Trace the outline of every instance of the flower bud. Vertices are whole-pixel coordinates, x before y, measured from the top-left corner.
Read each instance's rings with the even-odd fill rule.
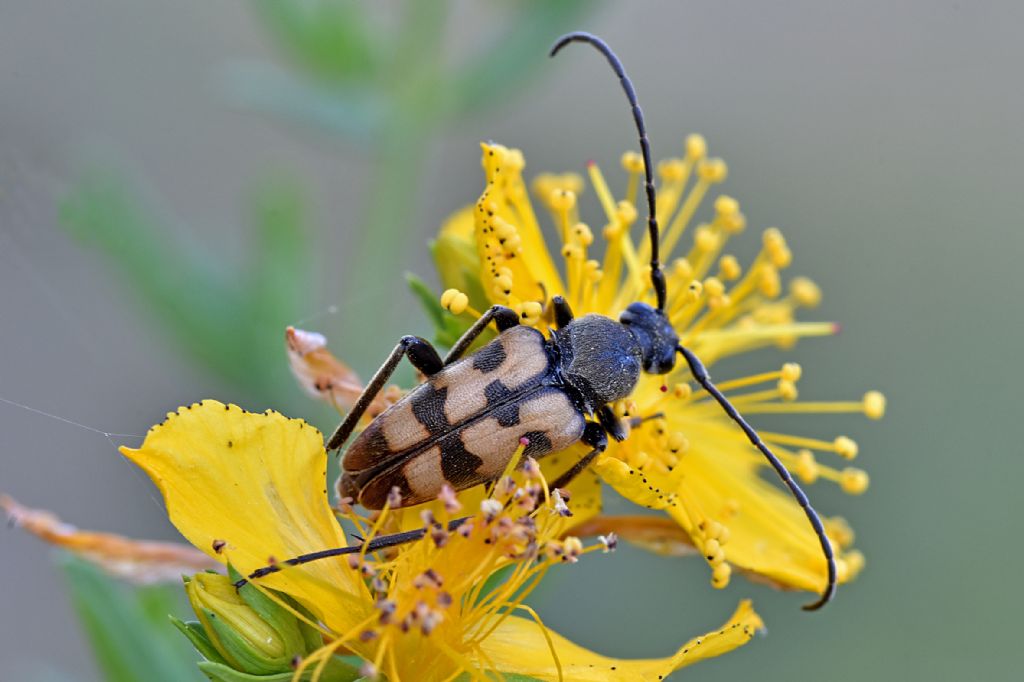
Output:
[[[293,671],[293,661],[320,647],[322,642],[316,630],[302,622],[287,609],[252,585],[236,588],[233,583],[241,577],[232,571],[230,576],[213,573],[200,573],[185,579],[186,594],[199,621],[191,623],[174,622],[205,657],[211,661],[251,675],[267,675]]]

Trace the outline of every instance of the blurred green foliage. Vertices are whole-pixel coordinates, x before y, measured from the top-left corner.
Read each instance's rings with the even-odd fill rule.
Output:
[[[118,583],[92,564],[68,554],[59,554],[59,563],[65,575],[72,601],[87,634],[96,660],[106,680],[110,682],[137,682],[144,679],[153,682],[183,682],[202,679],[196,665],[198,656],[168,622],[168,614],[184,611],[184,601],[179,588],[167,586],[143,587],[132,589]]]
[[[496,33],[479,52],[451,66],[445,60],[446,44],[453,34],[448,2],[404,2],[395,17],[381,17],[363,3],[330,1],[281,2],[262,0],[252,6],[292,67],[260,63],[235,64],[226,70],[225,95],[244,106],[305,127],[314,127],[357,144],[371,167],[362,218],[344,227],[353,230],[355,243],[344,263],[343,292],[359,292],[371,281],[378,287],[398,286],[381,281],[381,273],[393,274],[405,251],[423,246],[402,237],[416,210],[415,195],[427,147],[443,127],[458,118],[476,114],[525,83],[543,61],[552,39],[573,25],[590,6],[580,0],[494,3]],[[289,384],[282,347],[283,328],[314,307],[315,292],[324,290],[311,266],[320,233],[306,221],[301,188],[288,181],[263,182],[251,197],[251,251],[241,263],[202,244],[189,243],[150,211],[131,184],[106,168],[88,175],[68,195],[62,207],[62,223],[68,232],[103,254],[169,337],[205,369],[234,383],[256,405],[286,406],[297,393]],[[331,331],[333,339],[358,366],[376,361],[358,324]],[[349,319],[373,317],[375,303],[355,298],[345,306]],[[394,201],[395,187],[412,187],[411,200]],[[394,330],[375,330],[383,337]]]

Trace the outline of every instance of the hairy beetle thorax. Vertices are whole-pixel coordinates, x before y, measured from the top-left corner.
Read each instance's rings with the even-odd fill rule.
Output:
[[[627,397],[633,392],[640,375],[642,360],[641,349],[636,340],[622,325],[604,316],[591,314],[576,319],[555,333],[555,341],[559,347],[561,369],[567,381],[583,395],[591,404],[587,406],[591,411],[602,405]]]

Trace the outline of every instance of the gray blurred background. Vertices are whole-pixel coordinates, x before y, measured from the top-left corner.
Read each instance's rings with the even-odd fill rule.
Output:
[[[886,392],[891,410],[880,424],[855,417],[756,421],[815,436],[852,435],[873,484],[864,498],[850,498],[819,484],[810,493],[819,507],[850,519],[869,563],[863,575],[820,614],[802,613],[803,596],[776,593],[736,577],[725,591],[712,591],[705,564],[652,557],[630,549],[553,573],[532,601],[551,625],[594,649],[623,656],[664,656],[683,640],[720,624],[741,597],[753,596],[769,634],[732,655],[688,669],[681,678],[708,680],[1017,679],[1023,476],[1019,438],[1020,259],[1024,252],[1023,8],[1019,3],[748,3],[717,1],[604,3],[579,22],[614,45],[637,84],[657,157],[679,153],[684,134],[697,131],[731,165],[724,191],[739,198],[751,225],[735,251],[752,256],[760,228],[778,224],[790,240],[795,271],[816,278],[826,294],[820,316],[843,322],[842,336],[803,342],[792,356],[768,352],[718,368],[718,377],[777,366],[785,356],[803,363],[802,397],[853,399],[872,387]],[[527,86],[508,95],[495,83],[496,108],[450,125],[431,141],[417,182],[394,196],[415,206],[404,234],[414,248],[397,254],[388,276],[355,291],[341,287],[368,194],[366,155],[351,143],[239,107],[225,94],[224,77],[235,62],[288,63],[245,2],[3,1],[0,10],[0,396],[110,433],[140,434],[176,405],[212,396],[256,409],[304,410],[327,428],[331,418],[289,386],[274,400],[256,396],[198,366],[173,343],[108,260],[58,229],[58,203],[91,167],[111,168],[129,178],[150,212],[215,254],[245,252],[251,229],[245,197],[267,174],[284,174],[301,185],[309,224],[316,230],[318,286],[292,314],[296,321],[339,307],[304,324],[350,342],[340,351],[368,375],[398,332],[430,332],[399,275],[408,269],[436,282],[423,245],[450,211],[474,199],[481,187],[477,142],[488,138],[524,149],[530,171],[579,169],[593,157],[617,178],[618,156],[636,140],[618,85],[597,56],[578,48],[538,71]],[[103,435],[0,403],[0,489],[85,527],[144,537],[175,537],[151,486],[113,447],[136,439]],[[0,532],[0,679],[99,679],[48,549],[22,532]],[[507,9],[503,4],[456,3],[445,31],[451,59],[482,42]]]

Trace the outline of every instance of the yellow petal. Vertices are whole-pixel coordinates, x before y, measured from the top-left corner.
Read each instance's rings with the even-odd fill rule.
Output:
[[[699,534],[698,524],[706,518],[726,524],[730,538],[724,547],[727,561],[739,568],[765,577],[778,585],[810,591],[821,591],[826,579],[826,566],[819,543],[803,511],[790,494],[765,477],[765,468],[741,434],[736,434],[728,423],[718,425],[708,422],[701,426],[701,439],[695,439],[680,468],[687,472],[682,493],[685,503],[669,508],[668,513],[692,535]]]
[[[134,540],[115,534],[83,531],[63,522],[52,513],[23,506],[7,495],[0,495],[0,506],[7,514],[12,524],[22,527],[46,542],[71,551],[96,564],[113,575],[140,584],[149,584],[172,581],[180,583],[181,576],[212,568],[218,565],[199,551],[185,544]]]
[[[658,659],[619,659],[600,655],[578,645],[550,630],[545,632],[536,621],[518,617],[508,617],[493,634],[481,643],[481,648],[496,670],[505,673],[517,673],[545,680],[559,680],[559,666],[563,681],[637,681],[658,680],[681,668],[701,660],[724,654],[748,642],[759,629],[763,628],[763,623],[748,601],[743,601],[729,620],[718,630],[690,640],[672,656]],[[557,666],[552,654],[557,654],[558,662]]]
[[[122,453],[146,471],[163,495],[171,521],[191,543],[219,561],[229,561],[243,575],[272,561],[346,544],[328,503],[326,484],[327,461],[321,433],[303,421],[288,419],[277,413],[254,414],[210,399],[170,414],[163,424],[151,428],[140,449],[121,448]],[[366,613],[370,599],[359,599],[365,586],[340,558],[289,568],[262,579],[260,583],[295,597],[325,621],[335,632],[346,630]]]

